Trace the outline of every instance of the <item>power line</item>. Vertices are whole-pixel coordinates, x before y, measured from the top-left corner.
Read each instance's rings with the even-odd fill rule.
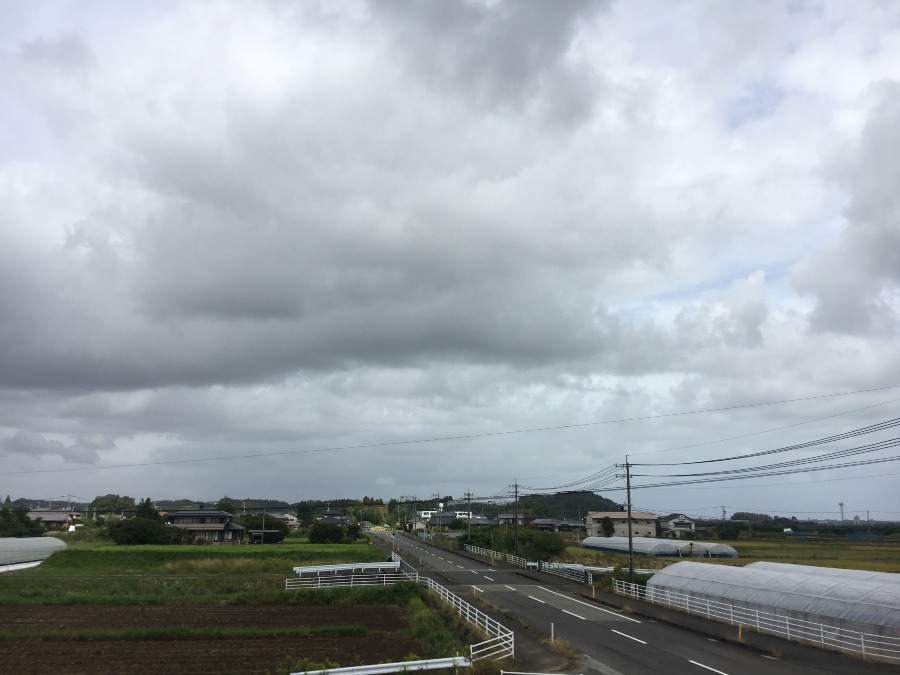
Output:
[[[896,389],[900,384],[883,387],[797,398],[662,414],[542,427],[418,439],[340,446],[261,453],[252,453],[205,458],[126,463],[84,467],[70,467],[54,469],[41,469],[0,472],[0,475],[18,475],[130,468],[198,463],[317,453],[380,448],[459,440],[466,440],[589,427],[629,422],[644,421],[729,411],[838,397]]]

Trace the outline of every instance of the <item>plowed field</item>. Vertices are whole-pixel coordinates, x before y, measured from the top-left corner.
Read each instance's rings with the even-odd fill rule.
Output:
[[[421,644],[396,632],[406,626],[401,610],[394,606],[261,606],[170,605],[164,606],[0,606],[0,628],[7,638],[0,640],[0,672],[17,674],[144,673],[285,673],[303,659],[315,662],[333,661],[343,665],[397,661],[413,653],[421,653]],[[254,639],[231,637],[198,640],[188,639],[153,640],[99,639],[90,636],[90,631],[118,629],[174,628],[215,629],[274,629],[295,627],[360,626],[367,631],[360,635],[307,635],[295,637],[265,637]],[[63,634],[59,640],[29,638],[42,634]],[[87,640],[79,639],[79,632],[88,636]]]

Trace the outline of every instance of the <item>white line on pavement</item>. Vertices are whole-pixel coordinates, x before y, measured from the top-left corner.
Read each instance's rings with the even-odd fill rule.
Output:
[[[614,629],[612,629],[612,633],[613,632],[630,639],[638,642],[642,644],[646,644],[646,642],[627,634],[621,632]]]
[[[693,664],[719,674],[720,675],[728,675],[724,672],[703,664],[692,660],[688,661]]]
[[[485,579],[492,581],[494,581],[494,579],[490,577],[489,577],[486,575],[484,575]]]
[[[537,598],[533,596],[530,595],[526,597],[528,597],[542,604],[546,604],[546,602]]]
[[[567,599],[573,602],[584,605],[593,609],[611,614],[625,620],[637,623],[641,623],[640,621],[623,615],[617,612],[604,609],[593,604],[581,601],[564,594],[560,593],[544,588],[541,589]]]
[[[562,609],[563,612],[573,616],[582,620],[586,620],[586,618],[576,614],[567,610]]]
[[[503,585],[510,590],[511,590],[515,591],[516,590],[512,587],[508,585]]]

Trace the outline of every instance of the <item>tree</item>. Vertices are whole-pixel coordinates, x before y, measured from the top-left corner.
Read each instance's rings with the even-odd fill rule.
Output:
[[[615,525],[612,519],[608,516],[604,516],[600,521],[602,533],[604,537],[612,537],[615,532]]]
[[[140,501],[135,509],[135,518],[145,518],[143,519],[162,521],[162,518],[149,498]]]
[[[724,521],[718,524],[716,528],[716,532],[719,539],[726,540],[735,540],[739,538],[740,534],[740,527],[737,523]]]
[[[338,544],[343,543],[345,534],[343,528],[339,525],[331,523],[316,523],[310,527],[308,538],[310,543],[321,544],[327,544],[331,543]]]
[[[108,530],[110,538],[118,545],[131,545],[154,544],[160,545],[186,543],[189,539],[188,532],[179,528],[167,525],[160,520],[156,520],[145,518],[131,518],[112,524]]]
[[[43,528],[40,522],[31,520],[28,516],[28,510],[23,507],[13,507],[8,496],[0,509],[0,536],[5,537],[26,537],[41,536],[43,533]]]
[[[238,509],[238,503],[233,499],[226,495],[221,498],[215,505],[218,509],[234,514]]]
[[[91,502],[90,509],[100,515],[111,513],[129,513],[134,511],[135,507],[135,501],[132,497],[115,494],[109,494],[102,496],[98,496]]]
[[[267,516],[264,518],[262,514],[254,514],[240,517],[236,520],[248,530],[265,530],[261,543],[281,543],[289,533],[289,528],[287,524],[271,516]]]

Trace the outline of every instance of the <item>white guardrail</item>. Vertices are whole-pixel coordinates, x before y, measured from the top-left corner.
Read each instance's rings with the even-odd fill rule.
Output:
[[[671,607],[693,614],[735,625],[743,626],[791,640],[858,654],[864,658],[878,658],[896,662],[900,660],[900,638],[870,634],[845,629],[830,625],[802,620],[775,613],[737,606],[730,603],[695,597],[669,589],[646,587],[614,579],[614,589],[617,593],[655,604]]]
[[[322,670],[304,671],[290,674],[294,675],[384,675],[389,673],[453,668],[460,667],[467,667],[471,665],[471,661],[464,657],[447,657],[449,658],[411,661],[338,668]]]
[[[392,563],[386,564],[382,563],[379,567],[397,569],[392,573],[359,572],[361,565],[355,564],[312,567],[295,567],[296,578],[285,579],[285,590],[373,585],[386,585],[408,580],[425,584],[443,600],[451,605],[458,615],[491,637],[487,640],[470,646],[470,662],[486,658],[497,660],[514,656],[514,633],[470,604],[429,578],[421,577],[413,567],[401,559],[397,552],[391,552]],[[351,669],[329,669],[329,673],[350,673]],[[396,670],[413,670],[409,663],[402,663]],[[431,669],[450,666],[432,665],[417,669]],[[375,671],[357,671],[358,674],[373,675]],[[430,662],[447,661],[433,658]],[[393,669],[378,672],[398,672]],[[461,661],[457,665],[470,665]],[[325,571],[320,573],[315,570]]]
[[[614,571],[615,567],[604,567],[586,566],[581,564],[569,563],[530,562],[523,558],[516,556],[473,545],[464,545],[466,551],[494,560],[498,559],[523,568],[536,569],[590,585],[593,584],[593,575],[597,573],[609,573]],[[636,574],[652,574],[657,570],[647,569],[635,569]]]

